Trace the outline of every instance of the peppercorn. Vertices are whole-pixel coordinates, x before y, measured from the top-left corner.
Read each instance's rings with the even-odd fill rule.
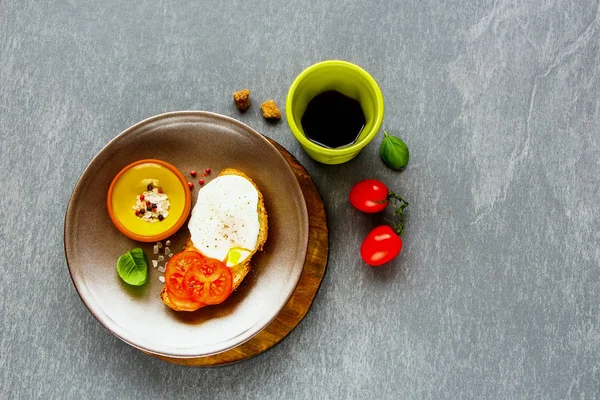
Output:
[[[190,171],[190,175],[193,177],[196,177],[197,173],[195,170],[191,170],[193,171]]]
[[[153,203],[151,204],[153,205],[151,205],[153,209],[157,208],[157,204]]]
[[[211,169],[210,168],[206,168],[205,172],[206,174],[210,174],[211,173]]]
[[[139,210],[135,210],[135,215],[138,216],[140,215],[140,211]]]
[[[146,210],[143,208],[139,210],[140,215],[144,215]]]
[[[152,206],[147,206],[146,209],[148,211],[152,211]]]
[[[200,185],[203,185],[205,183],[204,179],[200,179],[199,182]]]
[[[163,192],[163,191],[162,187],[160,187],[157,189],[159,194],[162,194]]]
[[[161,221],[164,219],[163,215],[161,214],[158,215],[158,220]]]
[[[188,183],[187,183],[190,189],[192,189],[194,185],[193,184],[193,183],[188,181]]]
[[[145,197],[142,193],[142,195],[140,195],[140,201],[142,201],[146,198]]]
[[[153,184],[151,183],[150,182],[147,186],[147,190],[150,191],[154,190],[153,189]]]
[[[146,201],[146,206],[150,206],[152,203],[150,201]]]

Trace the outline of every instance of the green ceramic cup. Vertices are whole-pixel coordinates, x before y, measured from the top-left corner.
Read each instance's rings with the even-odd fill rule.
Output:
[[[337,60],[329,60],[312,65],[299,74],[292,84],[288,92],[286,100],[286,113],[287,121],[293,134],[310,157],[319,162],[326,164],[338,164],[346,162],[355,157],[377,134],[382,124],[384,113],[384,102],[382,93],[375,80],[363,69],[349,62]],[[321,93],[330,90],[335,90],[360,102],[367,123],[356,141],[350,145],[334,149],[321,146],[309,140],[304,134],[301,123],[302,117],[311,99]]]

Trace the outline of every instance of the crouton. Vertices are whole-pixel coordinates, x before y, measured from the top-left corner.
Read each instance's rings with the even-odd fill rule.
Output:
[[[247,89],[243,89],[233,94],[233,98],[236,106],[240,112],[244,112],[249,108],[250,104],[250,91]]]
[[[269,119],[280,119],[282,115],[280,111],[277,106],[273,100],[269,100],[263,103],[262,103],[261,107],[262,113],[264,118]]]

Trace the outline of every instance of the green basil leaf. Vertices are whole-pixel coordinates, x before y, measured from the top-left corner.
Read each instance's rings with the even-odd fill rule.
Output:
[[[117,271],[120,277],[128,284],[135,286],[140,286],[146,283],[148,275],[148,263],[146,255],[141,248],[136,248],[120,256],[117,262]]]
[[[400,139],[390,135],[384,131],[384,138],[380,148],[380,154],[383,160],[390,168],[398,170],[406,166],[409,160],[409,150],[405,143]]]

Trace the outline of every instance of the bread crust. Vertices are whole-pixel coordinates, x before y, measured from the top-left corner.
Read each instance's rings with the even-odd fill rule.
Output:
[[[253,184],[257,191],[258,195],[258,200],[257,209],[259,220],[259,232],[257,242],[257,246],[253,253],[242,263],[230,268],[233,278],[233,290],[237,289],[243,280],[251,270],[251,259],[258,250],[262,251],[268,236],[268,217],[264,202],[264,198],[261,192],[254,182],[246,175],[241,171],[231,168],[226,168],[219,173],[219,176],[230,175],[235,175],[243,177]],[[193,310],[184,310],[178,309],[170,300],[165,285],[160,295],[162,300],[167,306],[176,311],[195,311]],[[188,250],[199,251],[194,246],[190,237],[184,245],[183,251]]]

